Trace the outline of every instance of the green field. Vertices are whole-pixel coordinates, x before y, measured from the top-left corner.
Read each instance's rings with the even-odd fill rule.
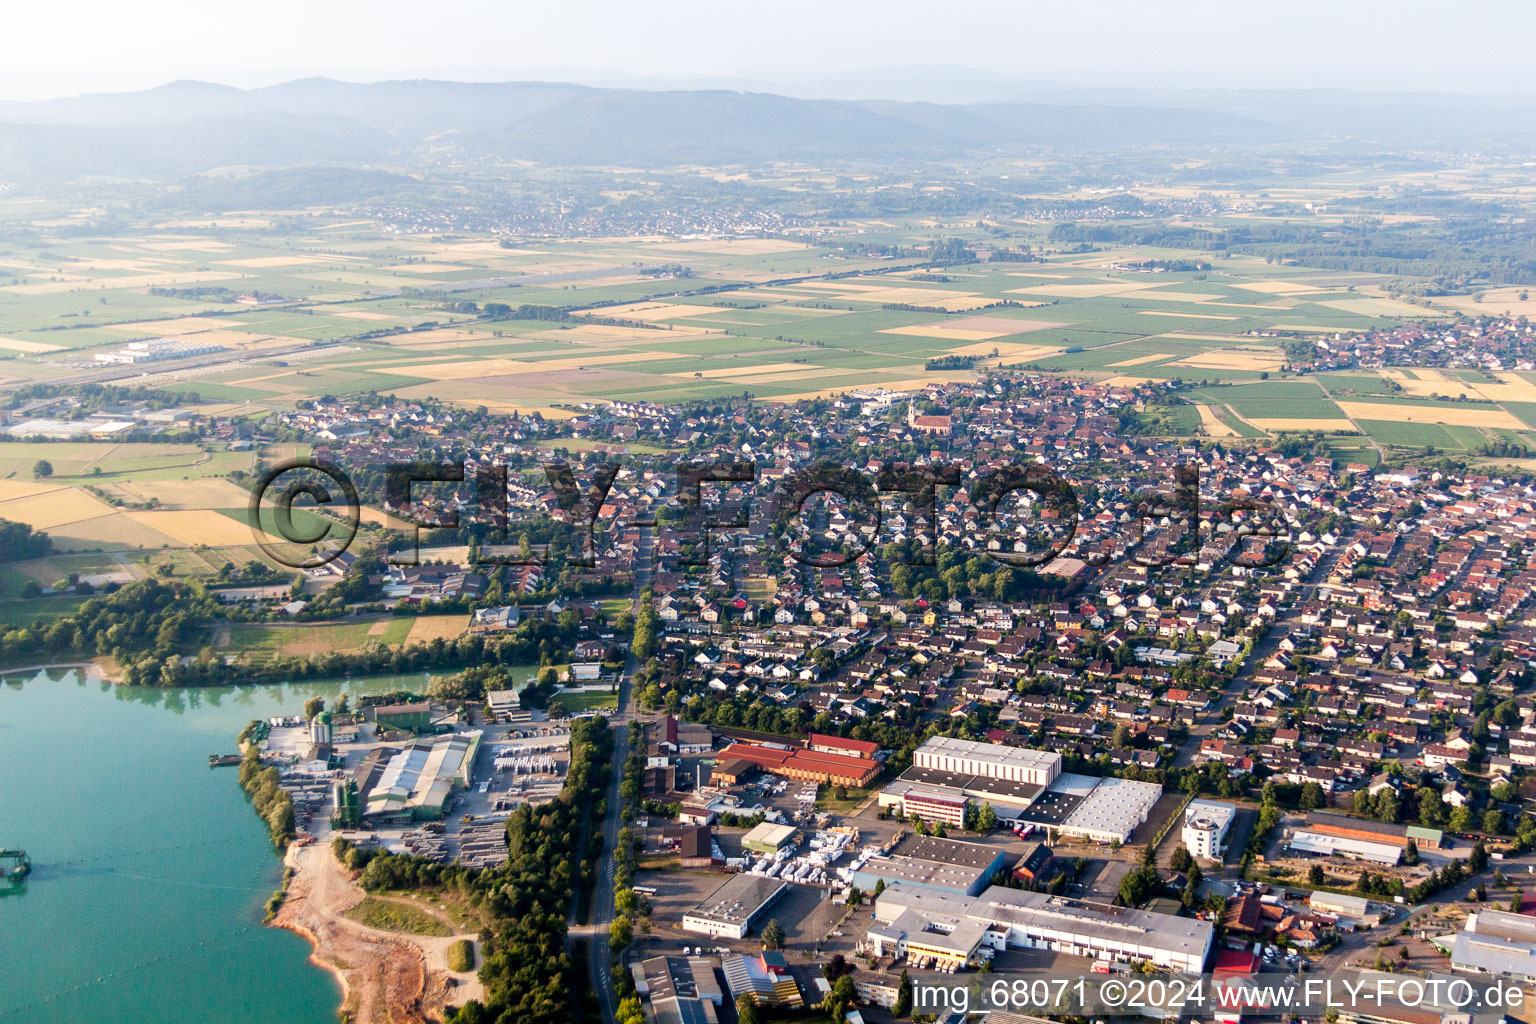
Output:
[[[454,930],[434,916],[419,908],[392,900],[374,897],[365,897],[361,902],[343,913],[347,918],[369,927],[384,930],[429,936],[446,937],[453,934]]]

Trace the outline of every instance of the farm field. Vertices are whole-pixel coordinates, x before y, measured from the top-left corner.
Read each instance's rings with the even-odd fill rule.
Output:
[[[168,337],[222,348],[197,366],[145,367],[134,383],[184,396],[190,408],[259,417],[313,397],[381,393],[490,410],[570,417],[583,405],[620,401],[679,402],[737,397],[784,402],[869,388],[908,390],[1002,366],[1126,384],[1168,381],[1194,388],[1190,413],[1171,413],[1168,426],[1214,438],[1259,439],[1300,431],[1345,435],[1370,430],[1375,443],[1394,446],[1415,435],[1469,449],[1497,439],[1536,445],[1536,384],[1527,375],[1360,369],[1301,378],[1289,371],[1285,345],[1473,311],[1461,300],[1426,306],[1393,299],[1386,276],[1276,263],[1259,258],[1132,245],[1045,255],[1032,261],[927,265],[919,258],[877,259],[781,238],[569,238],[528,242],[468,236],[382,235],[368,221],[324,216],[301,236],[274,230],[279,218],[257,211],[211,225],[166,221],[147,233],[119,238],[67,238],[45,248],[18,248],[0,276],[0,354],[15,379],[46,380],[87,371],[101,352],[136,339]],[[67,458],[54,458],[54,483],[91,486],[93,499],[123,504],[119,519],[74,495],[54,514],[14,502],[11,511],[54,520],[63,544],[75,550],[231,546],[245,542],[204,514],[240,508],[244,502],[228,473],[253,468],[254,454],[191,446],[100,443],[69,444]],[[19,439],[0,448],[0,483],[28,481],[34,462],[60,446]],[[874,243],[909,247],[931,237],[930,222],[867,221],[860,230]],[[552,307],[534,319],[481,319],[470,304]],[[1481,311],[1522,302],[1515,292],[1487,292]],[[234,303],[237,293],[262,293],[262,304]]]

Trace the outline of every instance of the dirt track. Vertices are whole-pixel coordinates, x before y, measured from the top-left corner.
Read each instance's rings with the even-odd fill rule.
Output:
[[[305,936],[316,948],[310,960],[335,974],[344,989],[343,1010],[355,1024],[424,1024],[442,1019],[444,1007],[482,996],[482,987],[473,974],[453,975],[446,967],[446,948],[458,938],[475,939],[472,935],[443,937],[410,935],[375,929],[341,916],[366,895],[353,883],[324,842],[290,850],[286,862],[295,869],[286,900],[272,924]]]

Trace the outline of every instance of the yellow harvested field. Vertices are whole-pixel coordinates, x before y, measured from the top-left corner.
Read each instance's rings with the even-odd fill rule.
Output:
[[[406,273],[420,275],[428,275],[476,269],[472,266],[459,264],[434,262],[420,264],[406,264],[390,266],[381,269],[396,273]]]
[[[1278,330],[1314,332],[1321,334],[1344,333],[1359,333],[1369,329],[1362,327],[1349,327],[1288,323],[1273,324],[1271,329]]]
[[[1175,353],[1153,353],[1148,355],[1132,358],[1108,364],[1107,367],[1112,368],[1131,367],[1166,359],[1172,358]]]
[[[389,531],[407,531],[412,528],[412,524],[376,509],[364,505],[360,512],[361,521],[367,524],[378,525]]]
[[[882,381],[876,386],[896,391],[917,391],[932,383],[959,380],[975,380],[974,374],[968,371],[931,371],[928,376],[892,381]],[[771,402],[788,404],[793,402],[831,396],[854,390],[849,385],[845,385],[785,395],[772,396]]]
[[[1159,382],[1156,378],[1126,375],[1116,375],[1099,382],[1112,387],[1133,387],[1144,383]]]
[[[405,643],[427,643],[434,639],[453,640],[464,632],[468,623],[468,615],[448,615],[421,616],[412,621]]]
[[[335,261],[332,257],[296,254],[288,256],[276,256],[214,261],[220,265],[247,268],[277,268],[306,265],[317,262],[327,263]]]
[[[116,510],[80,488],[67,487],[10,499],[0,503],[0,518],[25,523],[35,529],[47,530],[52,527],[112,514]]]
[[[1238,279],[1233,279],[1230,283],[1237,287],[1268,294],[1278,294],[1283,295],[1305,293],[1314,293],[1323,290],[1312,285],[1294,281],[1278,280],[1245,281]]]
[[[464,380],[513,375],[524,375],[559,372],[609,364],[654,360],[656,354],[647,352],[622,352],[608,354],[545,360],[535,362],[498,358],[388,367],[369,367],[375,372],[408,376],[416,376],[436,380]]]
[[[846,376],[847,372],[846,368],[821,368],[809,369],[803,366],[793,371],[781,371],[743,376],[732,376],[725,379],[733,383],[747,384],[751,385],[792,382],[800,380],[813,380],[817,378],[833,376]],[[686,374],[676,374],[672,376],[686,377],[691,376]]]
[[[647,247],[655,249],[690,252],[700,252],[724,255],[764,255],[785,252],[799,251],[809,248],[805,244],[786,240],[749,238],[656,243]]]
[[[1187,318],[1210,320],[1232,320],[1239,318],[1231,315],[1203,314],[1165,311],[1139,310],[1138,315],[1166,317]]]
[[[64,489],[65,485],[23,480],[0,480],[0,502]]]
[[[426,347],[443,346],[470,341],[497,340],[497,336],[483,331],[464,330],[449,328],[440,328],[390,337],[387,340],[390,345],[398,347]]]
[[[809,368],[807,363],[778,362],[763,364],[750,364],[737,367],[713,368],[691,372],[674,372],[667,376],[690,378],[697,376],[707,379],[730,378],[803,371]]]
[[[1222,299],[1225,295],[1210,293],[1197,293],[1171,292],[1158,287],[1152,287],[1120,292],[1117,297],[1129,299],[1180,302],[1193,302],[1204,303]]]
[[[724,307],[670,303],[641,302],[593,310],[579,311],[573,315],[589,315],[648,322],[740,312],[732,307]]]
[[[988,357],[995,351],[999,357],[1010,357],[1020,355],[1028,355],[1038,359],[1060,354],[1066,350],[1064,346],[1054,346],[1036,345],[1023,342],[1004,342],[993,341],[974,343],[949,349],[948,355]]]
[[[1482,293],[1483,302],[1475,302],[1471,296],[1456,296],[1438,297],[1432,301],[1438,306],[1448,306],[1471,315],[1495,315],[1507,313],[1514,316],[1536,317],[1536,298],[1519,299],[1520,293],[1524,292],[1529,296],[1532,289],[1523,287],[1485,289]],[[1422,308],[1416,315],[1424,315]]]
[[[1499,383],[1469,383],[1456,379],[1436,370],[1415,368],[1411,373],[1400,370],[1381,370],[1381,375],[1397,384],[1408,394],[1418,397],[1462,397],[1498,402],[1536,403],[1536,386],[1514,373],[1498,373]]]
[[[1213,437],[1220,437],[1237,436],[1237,432],[1219,419],[1214,411],[1210,406],[1203,404],[1196,405],[1200,415],[1202,428],[1207,435]]]
[[[142,502],[156,499],[167,510],[202,509],[206,510],[246,508],[251,494],[228,479],[212,478],[207,479],[145,481],[130,482],[118,485],[117,490],[130,500]]]
[[[92,288],[142,288],[176,286],[190,284],[234,280],[243,276],[235,272],[190,271],[182,273],[153,274],[96,278],[81,280],[62,280],[50,282],[0,287],[0,291],[26,295],[55,294]]]
[[[150,334],[171,336],[240,326],[244,326],[244,321],[229,318],[195,317],[186,317],[176,319],[125,324],[107,325],[109,329],[141,334]]]
[[[0,337],[0,348],[27,353],[38,353],[61,350],[61,346],[46,344],[40,342]]]
[[[1119,281],[1102,281],[1104,282],[1060,285],[1038,285],[1016,289],[1009,289],[1007,294],[1047,295],[1069,297],[1094,297],[1138,290],[1139,286]]]
[[[1284,362],[1283,353],[1259,351],[1217,350],[1179,360],[1171,364],[1175,366],[1210,369],[1255,370],[1261,371],[1278,369]]]
[[[1250,418],[1245,421],[1266,432],[1295,431],[1322,431],[1327,432],[1354,431],[1358,428],[1348,420],[1337,418],[1313,419],[1291,418]]]
[[[975,331],[952,328],[941,325],[915,325],[904,327],[885,329],[878,332],[884,334],[927,337],[945,340],[964,341],[981,341],[1004,336],[1007,332]]]
[[[1372,420],[1398,422],[1410,422],[1520,430],[1528,429],[1524,423],[1503,409],[1445,403],[1428,406],[1340,401],[1336,403],[1352,420]],[[4,516],[4,505],[0,503],[0,516]]]
[[[954,311],[972,309],[993,303],[993,299],[970,292],[947,289],[912,287],[900,287],[854,282],[804,282],[797,288],[848,293],[845,297],[862,301],[931,307]]]
[[[146,241],[139,243],[141,248],[160,252],[183,251],[208,252],[212,253],[219,252],[234,248],[233,244],[209,240],[204,241]]]
[[[112,514],[61,525],[47,531],[55,546],[65,551],[92,548],[150,550],[178,546],[174,539],[129,518],[126,513],[116,512]]]
[[[1433,314],[1423,307],[1388,298],[1357,297],[1337,300],[1322,300],[1318,304],[1353,314],[1372,316],[1421,318]]]
[[[342,318],[370,321],[393,321],[399,319],[399,316],[369,311],[341,311],[330,314]]]
[[[169,510],[165,511],[136,511],[121,514],[142,525],[172,538],[184,546],[206,545],[213,547],[239,546],[255,543],[254,530],[247,524],[213,510]]]

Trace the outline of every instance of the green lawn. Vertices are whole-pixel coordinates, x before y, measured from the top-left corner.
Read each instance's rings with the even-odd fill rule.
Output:
[[[421,909],[392,901],[369,897],[344,913],[347,918],[373,928],[421,935],[445,937],[454,933],[446,924]]]

